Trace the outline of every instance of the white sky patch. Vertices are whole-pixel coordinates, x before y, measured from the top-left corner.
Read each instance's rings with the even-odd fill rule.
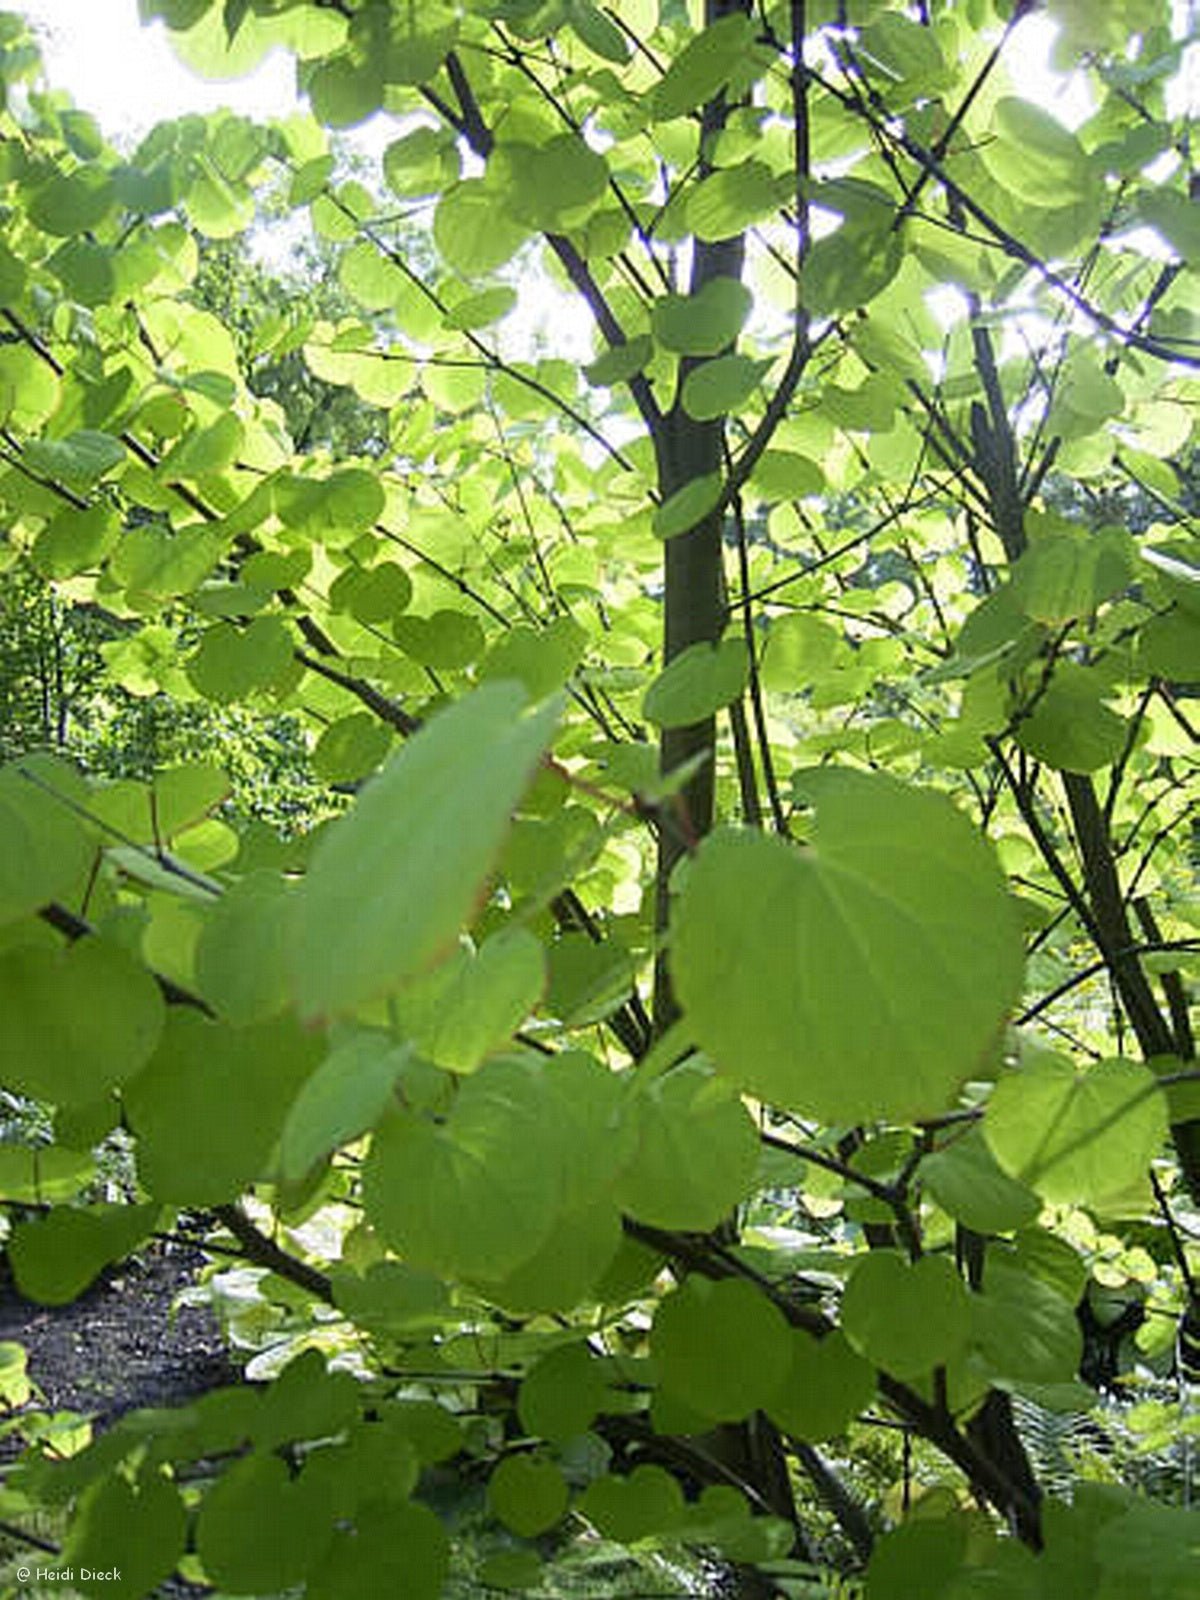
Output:
[[[190,112],[205,112],[226,108],[261,119],[286,115],[297,108],[294,61],[283,51],[274,52],[250,76],[231,82],[205,82],[181,63],[172,51],[165,28],[159,21],[145,27],[139,21],[137,0],[9,0],[10,7],[25,15],[39,33],[49,86],[68,91],[79,108],[94,114],[105,134],[124,143],[143,137],[156,123]]]
[[[1024,98],[1036,102],[1071,130],[1077,129],[1095,112],[1095,100],[1085,74],[1079,70],[1065,75],[1051,66],[1053,45],[1060,30],[1054,20],[1036,11],[1028,15],[1020,22],[1006,50],[1005,57],[1016,91]]]

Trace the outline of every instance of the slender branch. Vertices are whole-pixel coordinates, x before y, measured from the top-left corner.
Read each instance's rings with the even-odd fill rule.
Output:
[[[626,335],[594,278],[588,265],[575,246],[563,235],[547,231],[545,238],[570,280],[589,308],[598,327],[611,347],[619,347],[627,342]],[[485,120],[459,56],[453,52],[446,59],[446,68],[461,108],[461,115],[456,125],[476,155],[485,162],[494,147],[494,137]],[[636,373],[627,380],[631,395],[647,427],[652,429],[661,422],[661,413],[647,378]]]
[[[414,735],[421,728],[421,721],[393,700],[386,696],[362,679],[333,667],[329,663],[309,655],[297,648],[293,653],[296,659],[308,669],[351,693],[384,722],[406,736]]]
[[[39,909],[39,918],[74,942],[84,937],[96,935],[96,929],[88,921],[57,902],[51,902]],[[204,999],[183,987],[170,978],[151,969],[151,974],[167,1004],[187,1006],[200,1011],[210,1017],[214,1015],[212,1009]]]
[[[295,1284],[329,1305],[336,1304],[332,1283],[328,1276],[282,1249],[271,1239],[260,1231],[237,1203],[215,1206],[213,1215],[234,1236],[248,1260],[271,1271]]]

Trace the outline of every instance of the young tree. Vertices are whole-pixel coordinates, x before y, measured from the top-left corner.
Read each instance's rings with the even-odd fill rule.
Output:
[[[4,22],[3,477],[12,559],[126,626],[104,653],[112,683],[304,717],[321,777],[356,800],[295,850],[213,833],[224,780],[204,763],[115,787],[36,754],[2,772],[0,1054],[6,1085],[53,1104],[63,1151],[83,1151],[119,1123],[134,1139],[140,1203],[98,1208],[63,1198],[13,1230],[9,1256],[26,1296],[61,1303],[183,1210],[204,1210],[286,1316],[291,1361],[267,1388],[219,1391],[182,1414],[130,1418],[71,1459],[26,1462],[21,1492],[72,1509],[67,1555],[145,1594],[189,1551],[224,1592],[438,1595],[450,1539],[430,1507],[434,1468],[486,1477],[489,1512],[515,1538],[470,1581],[519,1591],[536,1583],[540,1537],[580,1526],[619,1543],[716,1549],[743,1595],[796,1593],[816,1565],[866,1573],[866,1595],[1185,1595],[1194,1581],[1194,1517],[1109,1484],[1047,1501],[1018,1418],[1087,1407],[1080,1322],[1138,1329],[1106,1371],[1171,1370],[1175,1325],[1198,1312],[1187,1223],[1200,1201],[1200,1119],[1188,985],[1197,954],[1191,827],[1200,558],[1179,497],[1195,421],[1196,277],[1186,122],[1170,108],[1183,48],[1164,0],[1052,5],[1057,66],[1084,73],[1094,110],[1074,132],[1020,91],[1031,4],[628,0],[142,0],[199,71],[233,70],[280,43],[294,52],[312,114],[263,130],[229,114],[166,124],[124,163],[83,114],[22,86],[34,67],[19,21]],[[220,318],[183,301],[201,236],[231,238],[251,222],[255,186],[284,171],[365,317],[296,323],[310,372],[386,413],[386,446],[349,460],[290,435],[280,406],[251,392]],[[380,112],[396,121],[382,169],[395,205],[336,175],[326,136]],[[897,1437],[896,1492],[865,1506],[855,1480],[876,1436]],[[1139,533],[1083,510],[1132,483],[1158,508]],[[541,306],[542,357],[505,319]],[[325,1370],[330,1348],[353,1350],[363,1378]],[[850,1483],[822,1445],[849,1436]],[[404,243],[427,217],[437,257]],[[40,1199],[33,1168],[7,1197]]]

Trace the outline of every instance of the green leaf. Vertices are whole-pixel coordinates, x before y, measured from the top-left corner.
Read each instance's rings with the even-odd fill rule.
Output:
[[[172,448],[162,463],[161,472],[168,481],[179,479],[201,479],[221,473],[237,462],[245,440],[245,430],[239,418],[233,412],[227,412],[209,426],[196,428]]]
[[[674,658],[647,689],[643,705],[643,715],[650,721],[662,727],[683,727],[701,722],[742,695],[748,682],[749,658],[744,639],[732,636],[714,646],[704,643],[690,646]]]
[[[515,143],[498,145],[489,163],[489,178],[501,187],[494,199],[507,201],[506,211],[517,222],[538,232],[562,232],[566,226],[577,225],[605,194],[609,177],[608,166],[603,156],[589,147],[580,135],[565,132],[537,145]]]
[[[978,1129],[971,1129],[966,1135],[921,1162],[920,1172],[922,1183],[937,1204],[959,1223],[980,1234],[1003,1233],[1022,1227],[1035,1220],[1042,1206],[1037,1195],[1008,1176],[997,1163],[989,1146]]]
[[[781,1312],[761,1291],[741,1278],[712,1281],[690,1279],[684,1286],[663,1298],[656,1311],[651,1336],[651,1351],[661,1386],[701,1416],[719,1421],[738,1421],[756,1410],[768,1408],[787,1377],[792,1358],[792,1334]]]
[[[532,1538],[553,1528],[565,1515],[569,1501],[569,1491],[560,1469],[551,1461],[526,1454],[507,1456],[494,1470],[488,1483],[488,1502],[494,1516],[519,1537]]]
[[[70,297],[90,308],[101,306],[114,296],[117,280],[112,252],[89,239],[72,239],[59,248],[50,259],[49,265],[59,278]]]
[[[631,48],[620,28],[591,0],[568,0],[568,19],[571,27],[585,47],[601,58],[619,66],[628,62]]]
[[[522,1382],[518,1396],[518,1414],[522,1427],[529,1433],[560,1444],[586,1432],[606,1401],[607,1389],[600,1362],[592,1355],[585,1343],[572,1343],[552,1351],[533,1366]]]
[[[842,1303],[842,1325],[849,1342],[870,1361],[900,1380],[914,1379],[954,1360],[963,1353],[971,1333],[971,1297],[949,1259],[927,1254],[911,1264],[892,1252],[873,1251],[858,1261],[850,1276]]]
[[[60,399],[60,381],[53,368],[39,358],[34,351],[23,345],[0,346],[0,412],[6,424],[22,432],[40,426],[55,411]]]
[[[665,122],[681,116],[713,98],[741,69],[754,44],[754,29],[748,17],[736,14],[720,19],[692,38],[672,61],[653,92],[652,102],[655,119]]]
[[[897,12],[885,11],[862,30],[861,48],[867,61],[885,75],[884,94],[890,108],[897,111],[917,97],[947,87],[952,80],[935,31]]]
[[[79,1147],[66,1149],[56,1146],[31,1148],[9,1145],[0,1148],[0,1200],[7,1202],[43,1204],[74,1199],[95,1176],[95,1163],[91,1155],[79,1154]],[[114,1100],[108,1124],[99,1137],[116,1125],[118,1110]],[[55,1117],[56,1134],[66,1142]]]
[[[897,275],[904,257],[900,234],[892,229],[893,212],[881,205],[875,209],[880,214],[850,217],[833,235],[816,240],[804,265],[802,283],[805,308],[821,318],[860,308],[882,293]]]
[[[154,524],[125,530],[109,564],[108,575],[113,581],[124,586],[129,607],[144,611],[155,609],[157,602],[195,591],[227,552],[227,541],[220,530],[204,524],[183,529],[175,534]]]
[[[770,216],[790,199],[790,179],[780,179],[765,163],[750,160],[707,176],[690,192],[686,205],[687,225],[700,241],[715,242],[739,235],[748,227]]]
[[[332,1275],[337,1306],[359,1326],[374,1334],[394,1337],[422,1330],[439,1329],[454,1319],[447,1288],[439,1278],[392,1259],[374,1263],[362,1277],[346,1269],[335,1269]],[[458,1429],[440,1406],[433,1405],[429,1414],[449,1436],[438,1447],[421,1448],[422,1460],[435,1461],[454,1454],[462,1443]],[[288,1161],[288,1133],[285,1129],[284,1166]],[[342,1085],[349,1094],[353,1089],[347,1077]]]
[[[1048,1285],[1013,1266],[1005,1265],[988,1254],[982,1293],[973,1297],[974,1342],[994,1374],[1027,1384],[1067,1383],[1075,1378],[1083,1351],[1083,1339],[1074,1304]]]
[[[331,606],[336,610],[346,610],[361,623],[372,625],[392,623],[407,609],[413,594],[412,582],[404,568],[393,562],[385,561],[367,569],[350,566],[331,585],[329,596]]]
[[[449,1541],[439,1519],[427,1507],[417,1504],[394,1504],[383,1500],[363,1506],[356,1514],[354,1529],[339,1529],[322,1564],[309,1576],[305,1600],[361,1600],[365,1594],[385,1594],[411,1600],[437,1600],[443,1593],[449,1565]]]
[[[379,63],[358,61],[347,55],[339,55],[322,62],[314,72],[308,86],[314,116],[327,126],[340,129],[356,126],[380,110],[383,101],[385,85]]]
[[[53,440],[29,440],[25,447],[25,457],[33,469],[47,477],[78,489],[89,487],[125,460],[125,448],[120,441],[108,434],[91,430],[80,430],[63,439]]]
[[[499,1278],[533,1254],[555,1226],[562,1193],[561,1136],[550,1122],[537,1077],[522,1063],[497,1060],[463,1081],[449,1118],[441,1128],[409,1113],[391,1115],[376,1132],[364,1171],[364,1205],[373,1227],[404,1259],[419,1267],[454,1277]]]
[[[88,871],[94,852],[71,812],[48,796],[15,765],[0,767],[0,924],[14,922],[38,910],[43,905],[69,893]]]
[[[820,495],[825,487],[825,477],[819,465],[807,457],[795,452],[769,449],[763,452],[751,475],[750,484],[766,501],[788,501]],[[798,618],[784,619],[784,621],[803,620]]]
[[[1200,260],[1200,224],[1197,219],[1194,199],[1176,189],[1159,188],[1141,192],[1134,204],[1138,215],[1165,238],[1179,257],[1191,263]]]
[[[314,772],[324,781],[331,784],[345,784],[365,778],[379,767],[391,749],[393,738],[391,731],[368,712],[358,712],[339,719],[324,729],[313,751],[312,759]]]
[[[200,991],[222,1017],[238,1026],[267,1020],[285,1010],[290,996],[291,942],[296,896],[293,885],[277,873],[263,870],[249,874],[229,889],[207,916],[195,952],[195,972]]]
[[[176,1485],[149,1467],[132,1484],[122,1474],[107,1474],[81,1497],[59,1565],[75,1569],[73,1580],[84,1594],[116,1596],[121,1600],[139,1600],[172,1574],[186,1547],[187,1515],[181,1494]]]
[[[1169,614],[1153,617],[1141,630],[1138,637],[1139,654],[1146,670],[1169,681],[1185,683],[1196,678],[1200,659],[1200,617],[1176,607]]]
[[[799,613],[771,619],[762,664],[762,683],[768,690],[785,693],[799,693],[813,687],[835,670],[846,653],[842,635],[828,623],[811,614]]]
[[[479,1581],[488,1588],[523,1594],[540,1586],[543,1567],[536,1550],[514,1548],[500,1551],[487,1557],[479,1567]]]
[[[528,235],[528,228],[504,209],[503,194],[485,179],[469,178],[453,185],[442,195],[434,215],[433,236],[439,251],[447,265],[469,278],[485,276],[510,261]]]
[[[888,1533],[875,1545],[868,1572],[864,1600],[906,1600],[918,1593],[926,1600],[949,1600],[955,1593],[963,1593],[956,1581],[965,1570],[969,1524],[961,1517],[926,1518],[915,1517]]]
[[[373,244],[365,241],[353,245],[341,256],[338,266],[338,280],[351,298],[368,311],[382,311],[394,307],[404,294],[407,281],[399,267]]]
[[[517,292],[509,286],[501,285],[470,295],[456,303],[443,319],[445,327],[453,329],[475,329],[489,327],[502,320],[516,307],[518,300]]]
[[[44,526],[34,543],[31,555],[34,565],[43,576],[54,579],[68,578],[86,570],[98,567],[114,547],[120,535],[120,521],[110,507],[98,504],[85,510],[65,509]]]
[[[1020,199],[1039,206],[1063,206],[1072,200],[1086,198],[1093,180],[1091,164],[1077,137],[1049,111],[1028,100],[1007,96],[996,103],[993,115],[997,137],[980,144],[980,157],[994,177]]]
[[[449,1116],[436,1125],[411,1112],[388,1117],[375,1135],[364,1173],[364,1200],[373,1227],[410,1263],[449,1276],[497,1284],[533,1260],[553,1240],[567,1256],[584,1243],[584,1212],[607,1200],[617,1174],[631,1155],[632,1133],[620,1121],[621,1086],[612,1074],[585,1056],[563,1053],[550,1062],[513,1057],[492,1059],[460,1083]],[[594,1245],[603,1233],[603,1218],[591,1217],[588,1238]],[[594,1267],[598,1277],[615,1250],[616,1238],[608,1238],[607,1256]],[[579,1234],[561,1222],[567,1212],[579,1212]],[[615,1203],[607,1209],[616,1222]]]
[[[686,355],[699,356],[716,356],[735,341],[750,312],[753,302],[751,292],[740,282],[734,278],[716,277],[707,281],[695,295],[668,294],[655,301],[650,314],[654,338],[661,347]]]
[[[236,1029],[207,1020],[196,1012],[177,1007],[170,1012],[161,1045],[146,1069],[126,1086],[124,1099],[129,1122],[137,1136],[138,1171],[147,1190],[160,1200],[187,1205],[209,1205],[227,1202],[269,1174],[271,1156],[297,1091],[321,1058],[320,1036],[304,1032],[289,1020]]]
[[[382,515],[386,504],[385,491],[377,475],[365,469],[351,467],[338,470],[323,480],[294,476],[275,483],[275,508],[283,524],[299,538],[338,548],[348,544],[372,528]]]
[[[695,1039],[739,1088],[766,1100],[834,1122],[905,1118],[943,1109],[961,1084],[989,1059],[1021,980],[1024,952],[1015,910],[990,850],[945,797],[886,777],[830,768],[804,774],[799,786],[816,804],[815,838],[802,849],[756,834],[720,831],[704,842],[690,865],[672,927],[672,972]]]
[[[1010,595],[1027,617],[1052,627],[1089,614],[1103,601],[1122,591],[1132,577],[1132,560],[1128,537],[1123,530],[1110,530],[1083,536],[1073,530],[1055,531],[1032,541],[1013,567]]]
[[[393,193],[403,199],[415,199],[439,193],[459,178],[460,161],[453,137],[442,130],[421,126],[392,142],[384,152],[383,163],[384,176]]]
[[[814,1443],[846,1433],[851,1422],[869,1405],[875,1393],[876,1379],[873,1367],[852,1349],[842,1332],[836,1329],[819,1341],[806,1333],[793,1331],[790,1365],[782,1384],[768,1405],[769,1416],[785,1434]]]
[[[757,1169],[758,1143],[754,1125],[742,1102],[727,1087],[696,1068],[682,1067],[661,1078],[635,1100],[633,1113],[638,1142],[635,1155],[617,1183],[616,1197],[622,1208],[643,1222],[661,1228],[703,1232],[716,1226],[749,1194]]]
[[[76,1106],[94,1103],[138,1072],[154,1053],[163,1029],[166,1009],[155,980],[121,948],[96,937],[86,937],[56,952],[27,944],[0,953],[0,1081],[21,1092],[57,1105]]]
[[[509,682],[485,686],[435,718],[389,760],[361,793],[353,810],[323,832],[304,884],[296,954],[296,990],[302,1010],[310,1016],[352,1012],[364,1001],[392,992],[447,951],[481,893],[504,838],[510,818],[558,717],[554,703],[523,717],[523,693]]]
[[[698,421],[712,420],[736,412],[752,397],[773,363],[770,359],[759,361],[742,354],[730,354],[707,361],[688,374],[682,387],[682,404],[688,415]]]
[[[578,1510],[595,1528],[602,1537],[619,1543],[632,1544],[644,1538],[669,1536],[682,1525],[685,1513],[683,1494],[675,1478],[661,1467],[644,1464],[637,1467],[626,1478],[604,1474],[589,1484],[578,1502]]]
[[[456,610],[442,609],[429,616],[407,615],[396,618],[393,624],[393,636],[403,652],[425,666],[435,669],[456,670],[467,666],[478,658],[484,647],[484,634],[476,619]]]
[[[24,1297],[45,1305],[64,1305],[77,1298],[109,1263],[123,1259],[145,1239],[157,1223],[161,1209],[156,1205],[105,1204],[79,1209],[63,1206],[53,1208],[42,1218],[15,1226],[7,1248],[17,1286]]]
[[[243,699],[256,692],[270,690],[286,682],[294,663],[293,643],[287,624],[277,617],[259,617],[243,629],[221,622],[206,632],[199,648],[187,663],[187,674],[195,689],[207,699],[224,704]]]
[[[1110,1059],[1079,1073],[1066,1059],[1042,1053],[1027,1065],[1000,1080],[989,1102],[983,1128],[987,1141],[1003,1169],[1053,1203],[1092,1205],[1102,1209],[1142,1180],[1166,1137],[1165,1100],[1150,1069],[1134,1062]]]
[[[677,490],[655,511],[652,526],[656,537],[666,540],[689,532],[711,514],[720,502],[724,486],[722,474],[716,472],[693,479]]]
[[[1114,763],[1125,747],[1128,730],[1124,719],[1103,702],[1112,689],[1097,671],[1070,661],[1058,662],[1050,680],[1016,729],[1016,741],[1032,755],[1061,771],[1087,774]]]
[[[529,1315],[563,1315],[596,1298],[595,1290],[615,1261],[622,1241],[621,1222],[614,1205],[605,1199],[559,1212],[557,1226],[536,1251],[501,1277],[475,1278],[472,1285],[484,1299],[510,1313]]]
[[[634,986],[634,967],[629,952],[608,939],[598,943],[582,933],[568,933],[555,941],[546,952],[548,981],[545,1003],[546,1010],[569,1027],[583,1027],[604,1020],[628,998]]]
[[[87,164],[68,174],[59,173],[43,182],[28,200],[28,215],[31,222],[46,233],[58,236],[70,236],[87,233],[101,224],[113,206],[115,196],[112,178],[99,164]]]
[[[480,666],[478,676],[480,681],[510,679],[522,684],[531,701],[537,702],[562,688],[580,662],[589,642],[587,633],[571,617],[561,617],[537,631],[520,623],[507,630],[489,651]]]
[[[272,1594],[301,1582],[326,1550],[333,1536],[333,1509],[303,1472],[295,1479],[281,1457],[256,1452],[226,1469],[204,1499],[196,1527],[196,1549],[209,1579],[236,1594]],[[273,1530],[270,1538],[262,1537],[265,1528]]]
[[[646,366],[653,354],[653,342],[649,335],[639,335],[623,343],[615,345],[605,351],[595,360],[582,369],[587,382],[595,387],[614,387],[627,381]]]
[[[475,950],[461,949],[423,978],[408,986],[393,1002],[394,1025],[406,1032],[424,1056],[440,1067],[459,1073],[471,1073],[494,1051],[507,1043],[540,999],[546,982],[543,948],[536,936],[519,927],[499,930]]]

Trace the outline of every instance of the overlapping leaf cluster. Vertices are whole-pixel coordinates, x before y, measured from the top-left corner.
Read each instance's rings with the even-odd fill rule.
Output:
[[[1200,561],[1181,469],[1194,445],[1198,248],[1177,79],[1185,41],[1160,0],[1052,7],[1059,67],[1085,69],[1093,110],[1075,130],[1021,93],[1028,5],[652,0],[142,0],[199,72],[237,72],[280,44],[292,52],[310,111],[265,129],[226,112],[164,124],[126,159],[85,115],[42,88],[24,24],[0,17],[0,482],[6,563],[108,620],[107,679],[127,694],[296,714],[310,732],[317,775],[350,802],[300,841],[277,841],[229,817],[220,751],[142,782],[102,780],[57,751],[30,751],[0,772],[0,1082],[54,1108],[54,1148],[0,1166],[3,1199],[25,1207],[8,1249],[23,1294],[63,1304],[141,1243],[198,1210],[255,1271],[233,1324],[272,1383],[217,1391],[186,1410],[132,1416],[64,1460],[35,1443],[8,1487],[14,1510],[65,1507],[68,1557],[142,1596],[178,1566],[231,1594],[439,1595],[452,1562],[438,1486],[483,1481],[501,1543],[468,1583],[525,1592],[550,1541],[583,1529],[636,1549],[715,1549],[748,1594],[808,1581],[817,1566],[864,1572],[867,1597],[1190,1593],[1195,1518],[1108,1483],[1047,1503],[1017,1425],[1020,1408],[1088,1409],[1083,1336],[1114,1303],[1138,1336],[1112,1357],[1127,1382],[1173,1382],[1176,1325],[1199,1315],[1187,1221],[1200,1205],[1200,1111],[1189,1004],[1199,942],[1189,821],[1200,659]],[[387,448],[348,460],[291,438],[282,408],[250,391],[228,328],[189,298],[200,242],[241,235],[268,185],[333,248],[355,317],[279,316],[256,341],[386,414]],[[342,176],[329,137],[378,114],[394,122],[378,186]],[[120,1127],[135,1153],[134,1204],[88,1203],[93,1149]],[[869,1506],[871,1440],[904,1438]],[[818,1446],[845,1437],[849,1486]]]

